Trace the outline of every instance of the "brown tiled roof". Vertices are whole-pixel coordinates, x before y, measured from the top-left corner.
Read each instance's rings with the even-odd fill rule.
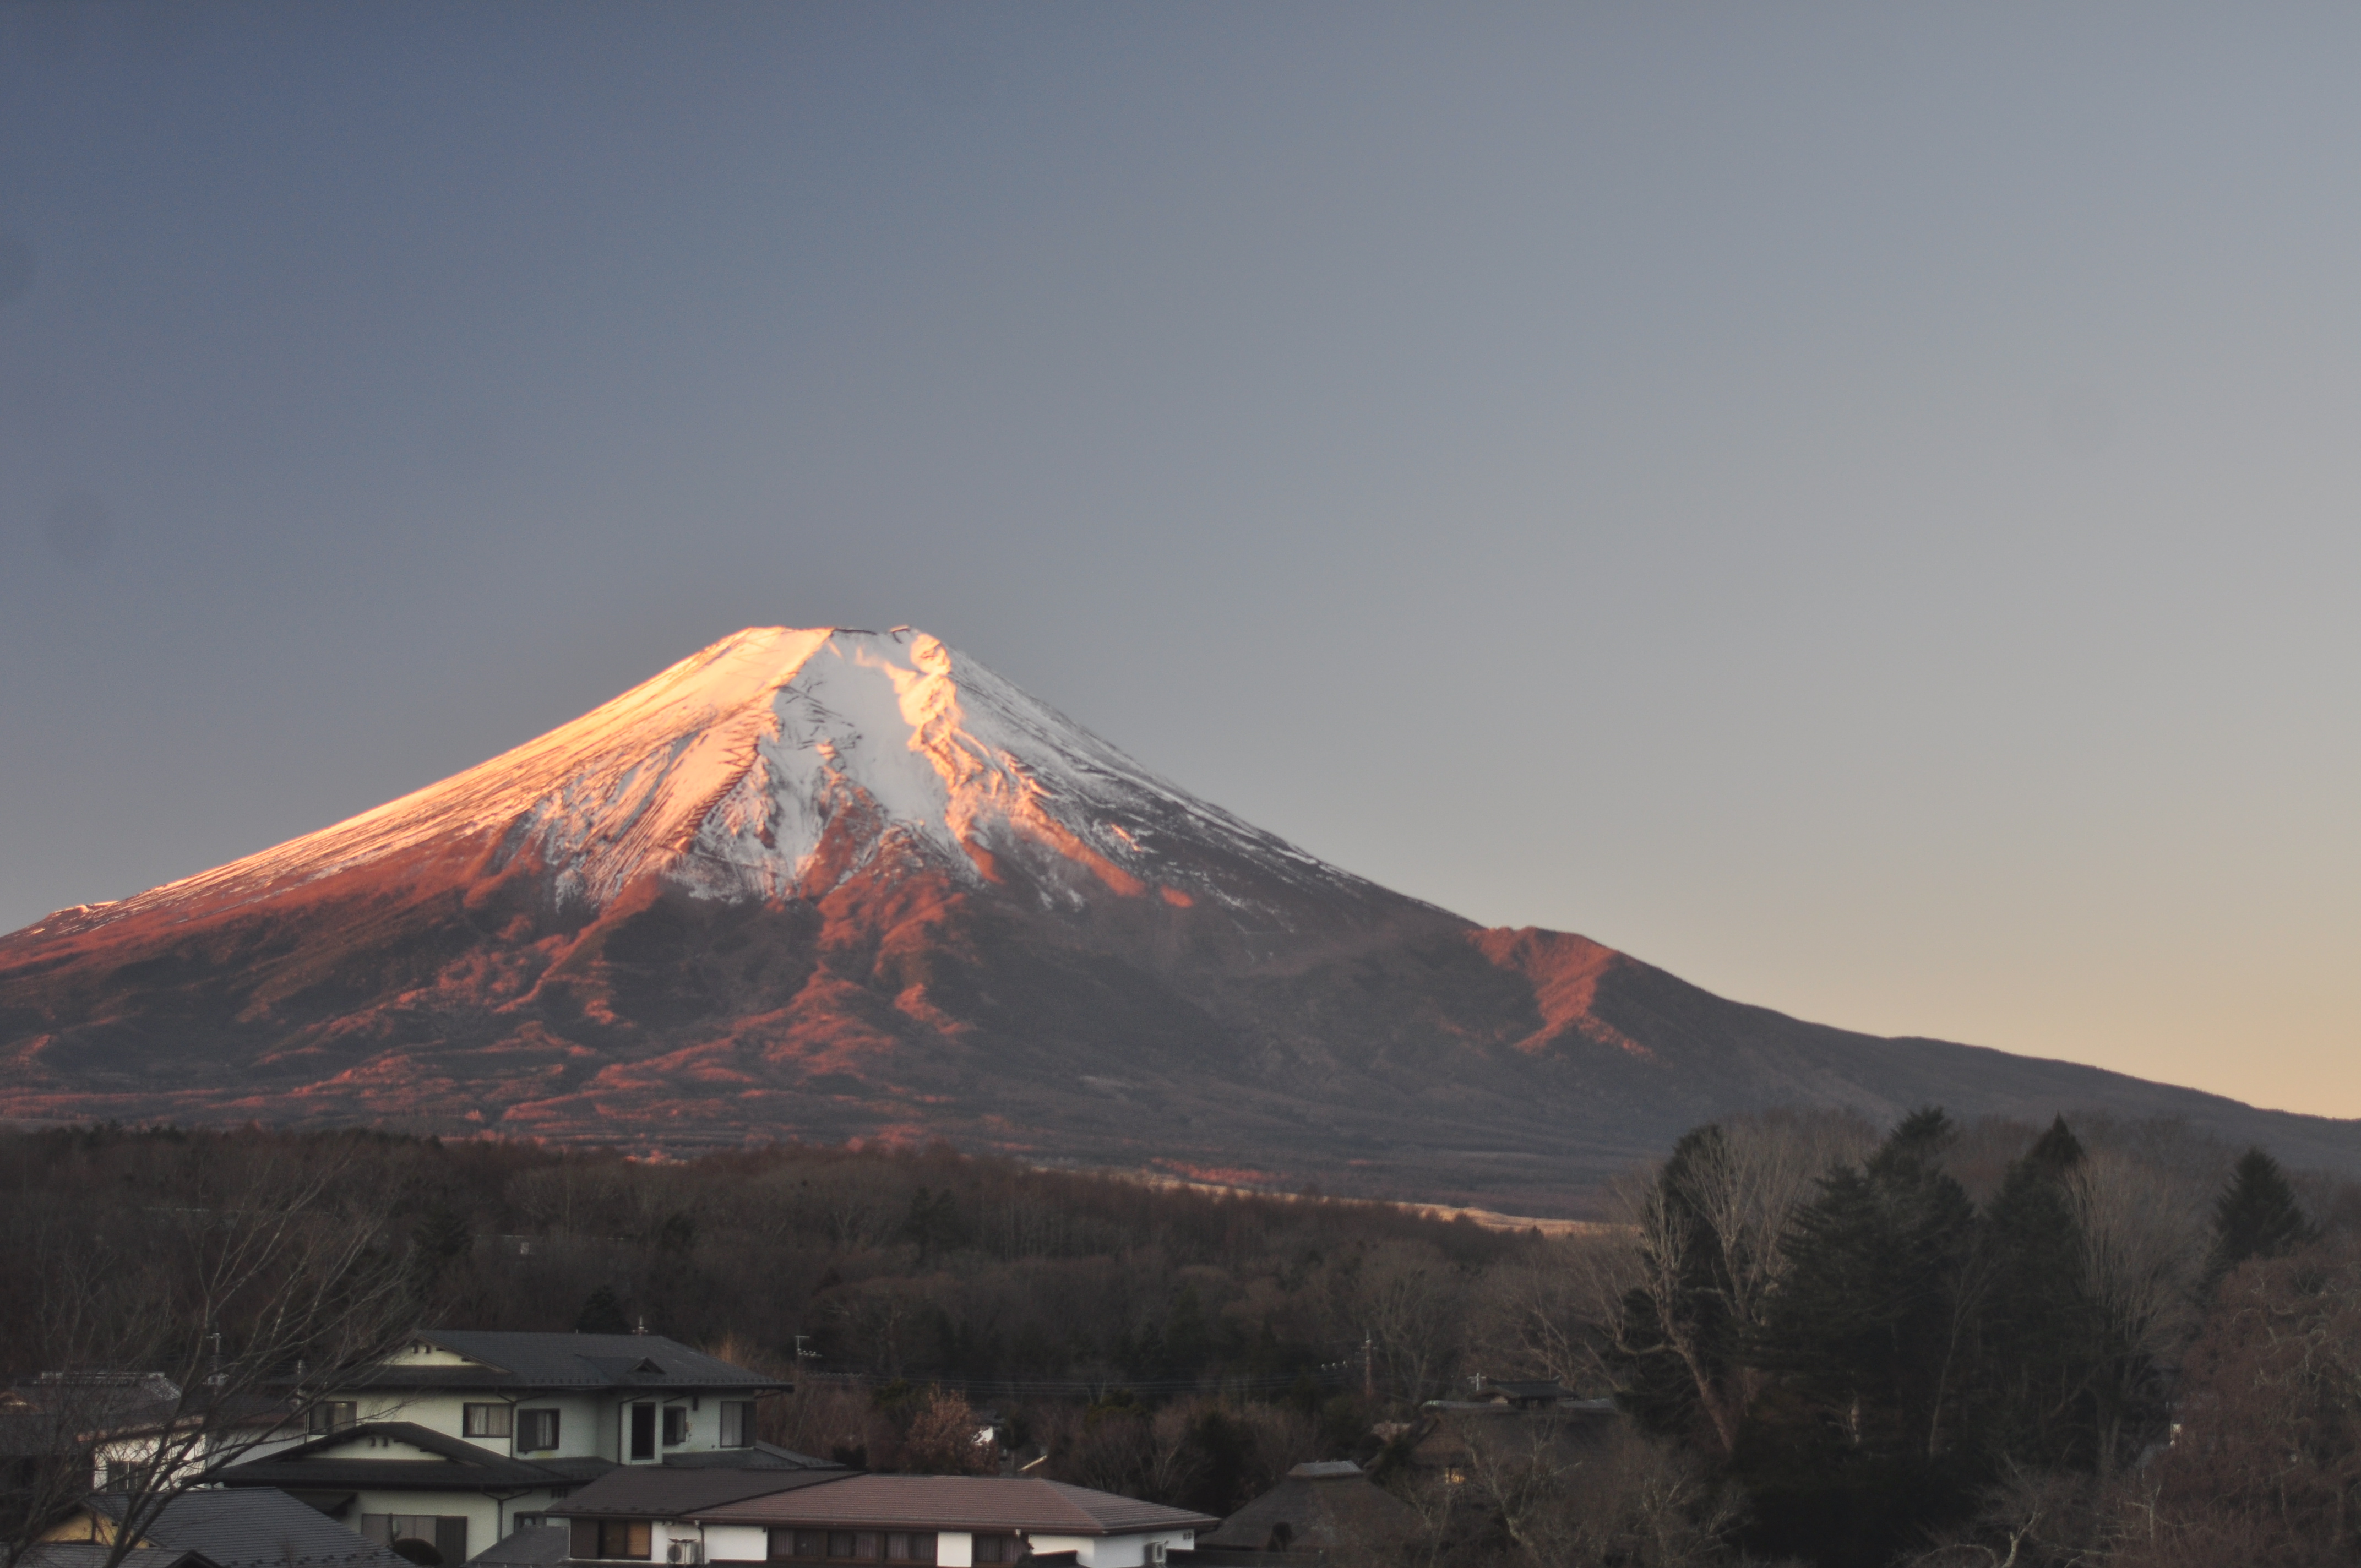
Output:
[[[776,1496],[754,1498],[697,1512],[693,1518],[699,1523],[837,1526],[966,1530],[1023,1530],[1049,1534],[1094,1536],[1157,1530],[1207,1529],[1220,1522],[1210,1517],[1061,1483],[1030,1478],[862,1475]]]
[[[623,1466],[610,1471],[597,1481],[550,1505],[544,1511],[554,1517],[622,1517],[646,1519],[686,1519],[709,1509],[752,1498],[769,1497],[816,1484],[838,1482],[858,1474],[843,1466],[819,1465],[807,1471],[771,1469],[674,1468],[655,1466]]]

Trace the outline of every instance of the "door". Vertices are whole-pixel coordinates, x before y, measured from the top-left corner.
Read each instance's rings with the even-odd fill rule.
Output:
[[[656,1405],[639,1402],[629,1407],[629,1459],[634,1462],[653,1460],[656,1457]]]

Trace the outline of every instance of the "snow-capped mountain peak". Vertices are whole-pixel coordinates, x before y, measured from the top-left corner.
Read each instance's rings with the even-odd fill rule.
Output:
[[[970,883],[997,882],[1013,861],[1046,883],[1188,904],[1205,890],[1206,855],[1162,853],[1176,838],[1294,883],[1349,881],[1308,855],[1160,780],[1111,745],[930,635],[911,630],[754,628],[725,638],[570,723],[465,772],[330,828],[135,898],[54,916],[44,927],[104,923],[161,905],[215,909],[428,846],[495,839],[493,871],[528,856],[548,871],[556,897],[602,906],[630,884],[655,876],[708,898],[816,896],[881,853],[899,848]]]

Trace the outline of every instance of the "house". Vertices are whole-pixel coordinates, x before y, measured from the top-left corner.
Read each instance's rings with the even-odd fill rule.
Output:
[[[1473,1389],[1467,1402],[1497,1405],[1525,1410],[1555,1408],[1566,1402],[1571,1397],[1559,1382],[1554,1379],[1497,1381],[1479,1376],[1473,1378]]]
[[[792,1486],[707,1503],[694,1499],[686,1477],[615,1474],[550,1508],[572,1528],[569,1562],[579,1568],[639,1563],[781,1563],[955,1568],[1062,1560],[1082,1568],[1139,1568],[1191,1549],[1199,1532],[1219,1523],[1213,1518],[1060,1483],[1024,1477],[839,1474],[800,1475]]]
[[[613,1470],[636,1467],[804,1470],[821,1463],[755,1441],[755,1400],[787,1386],[656,1335],[436,1331],[418,1333],[384,1359],[328,1388],[302,1390],[310,1424],[291,1444],[210,1473],[224,1487],[280,1487],[418,1563],[456,1565],[517,1530],[539,1528],[553,1503]]]
[[[115,1550],[112,1545],[83,1542],[36,1542],[26,1547],[16,1560],[17,1568],[106,1568]],[[115,1568],[219,1568],[200,1553],[153,1547],[135,1547],[126,1552]]]
[[[410,1568],[386,1547],[368,1541],[283,1492],[264,1488],[236,1490],[192,1490],[171,1497],[139,1531],[136,1550],[197,1554],[214,1568]],[[107,1547],[118,1539],[130,1502],[121,1494],[93,1494],[41,1537],[45,1543]]]
[[[0,1391],[0,1487],[27,1488],[36,1484],[36,1475],[63,1464],[88,1472],[87,1488],[103,1491],[120,1484],[126,1472],[145,1469],[161,1461],[181,1479],[270,1440],[290,1420],[291,1407],[282,1399],[199,1390],[191,1398],[166,1374],[101,1371],[52,1372]]]
[[[1307,1553],[1314,1556],[1342,1548],[1361,1548],[1379,1552],[1411,1540],[1420,1527],[1417,1516],[1409,1506],[1373,1482],[1359,1466],[1349,1461],[1299,1464],[1276,1486],[1237,1511],[1196,1543],[1200,1562],[1257,1561],[1265,1553]]]

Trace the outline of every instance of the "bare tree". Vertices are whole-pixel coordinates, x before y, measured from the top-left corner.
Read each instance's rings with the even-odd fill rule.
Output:
[[[25,1551],[101,1481],[115,1501],[112,1547],[99,1568],[115,1568],[170,1502],[214,1469],[305,1432],[318,1391],[338,1375],[379,1358],[408,1326],[412,1305],[402,1255],[388,1243],[382,1212],[346,1180],[345,1166],[265,1159],[236,1174],[225,1188],[193,1193],[205,1206],[144,1212],[136,1225],[119,1214],[104,1234],[68,1215],[18,1228],[16,1264],[40,1279],[41,1350],[61,1371],[31,1388],[51,1455],[9,1494],[0,1530],[0,1568],[14,1568]],[[145,1398],[126,1401],[125,1374],[133,1374]]]
[[[2099,1433],[2102,1474],[2112,1473],[2120,1459],[2127,1414],[2136,1409],[2154,1366],[2173,1360],[2197,1328],[2193,1290],[2205,1255],[2204,1195],[2195,1181],[2122,1153],[2104,1150],[2087,1156],[2069,1178],[2083,1242],[2087,1288],[2114,1353],[2098,1373],[2103,1430]]]
[[[1734,1452],[1740,1422],[1764,1384],[1763,1373],[1729,1359],[1703,1337],[1708,1322],[1717,1335],[1742,1343],[1761,1326],[1765,1305],[1780,1285],[1787,1263],[1781,1238],[1822,1177],[1834,1167],[1860,1157],[1874,1143],[1874,1130],[1858,1115],[1845,1111],[1805,1111],[1734,1117],[1686,1141],[1678,1176],[1623,1184],[1618,1190],[1631,1238],[1626,1286],[1616,1299],[1598,1302],[1598,1322],[1611,1335],[1631,1328],[1623,1302],[1634,1290],[1646,1304],[1647,1345],[1618,1343],[1626,1354],[1669,1354],[1679,1358],[1721,1456]],[[1699,1289],[1713,1297],[1709,1317],[1697,1313]],[[1598,1273],[1600,1284],[1619,1279],[1613,1271]]]

